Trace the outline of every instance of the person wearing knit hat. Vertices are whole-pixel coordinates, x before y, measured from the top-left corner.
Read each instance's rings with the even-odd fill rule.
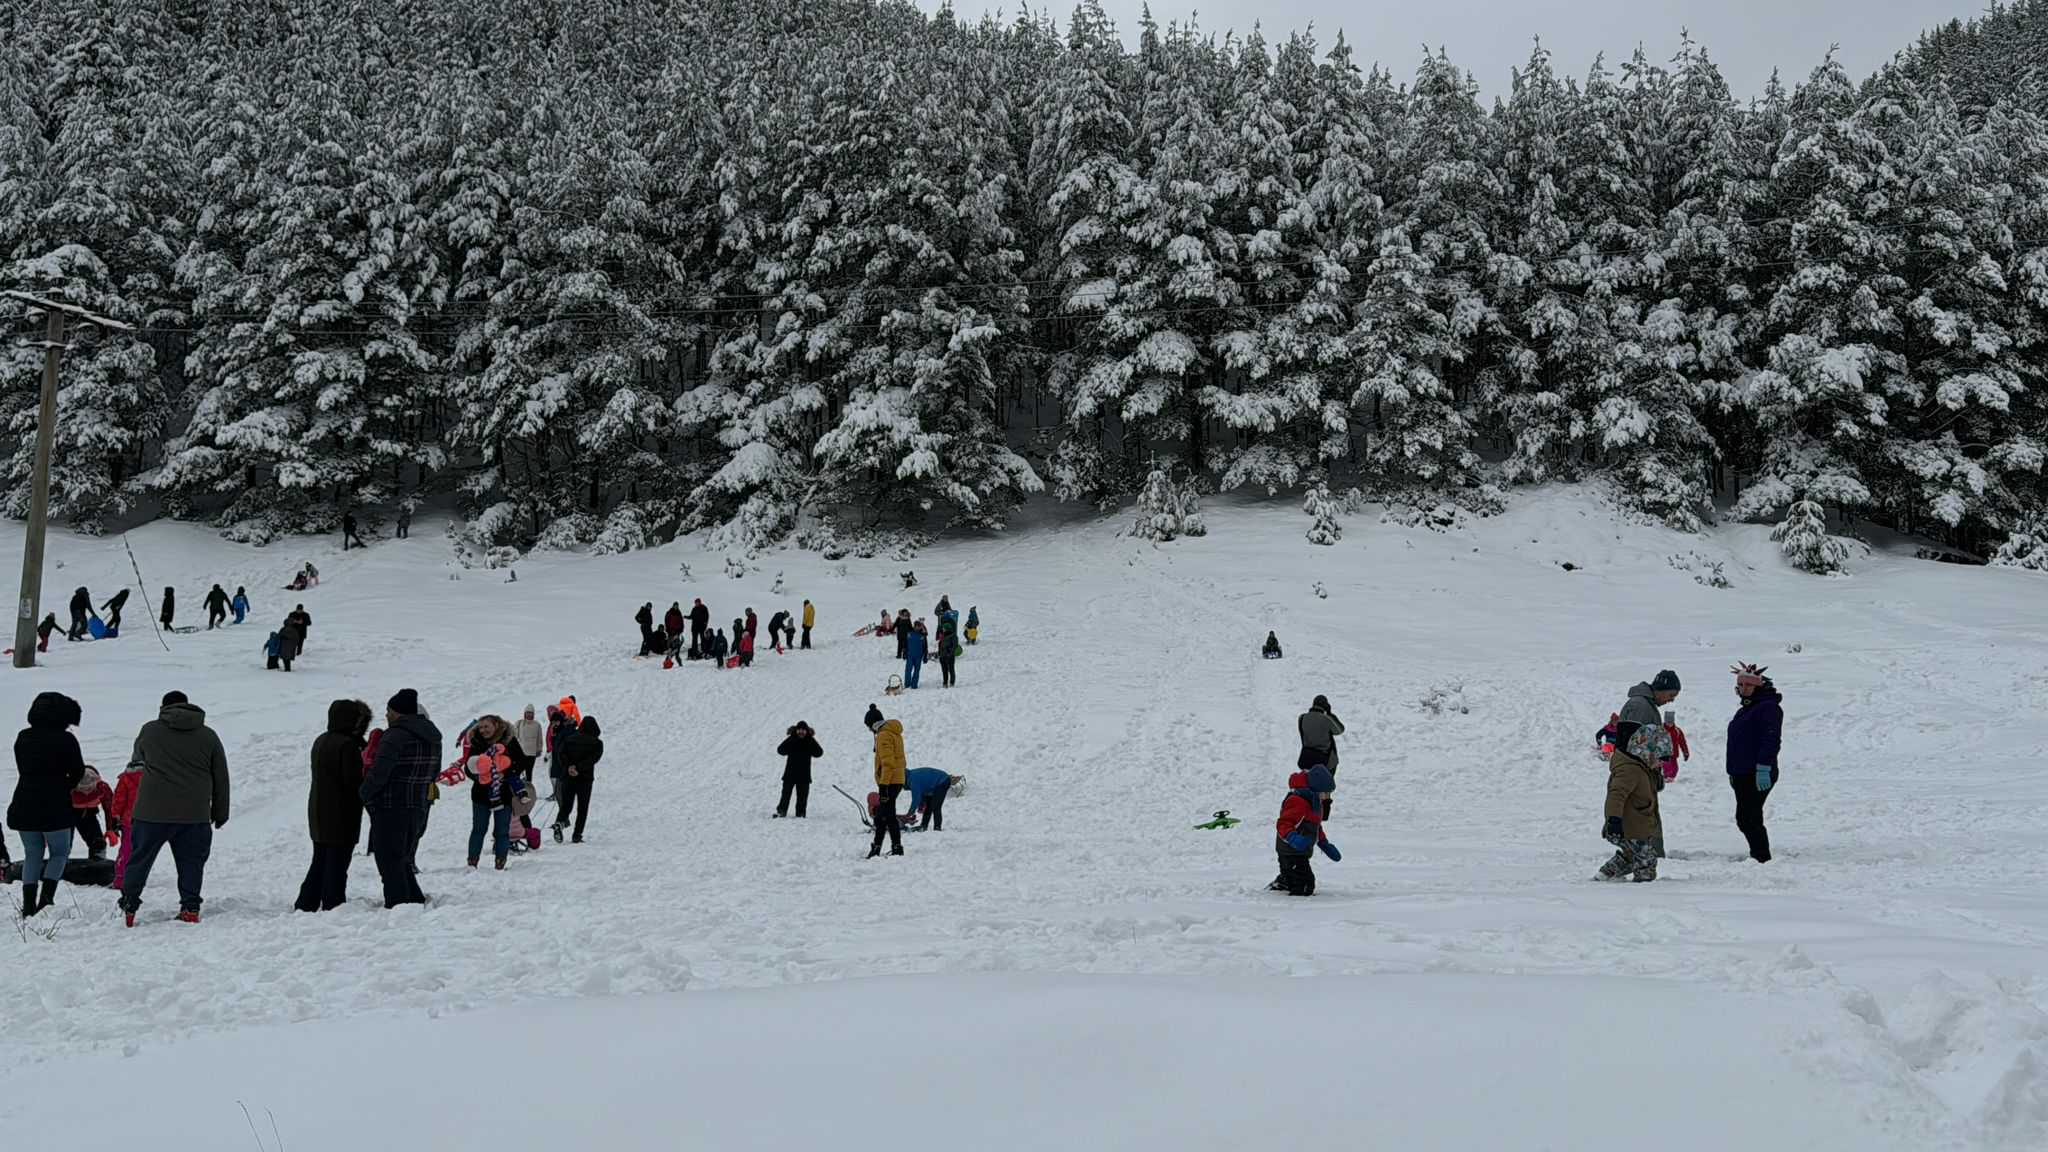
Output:
[[[1742,702],[1727,726],[1726,770],[1736,801],[1735,822],[1748,843],[1751,858],[1759,863],[1770,862],[1772,854],[1763,816],[1764,804],[1777,782],[1783,718],[1780,693],[1765,673],[1768,669],[1752,664],[1738,664],[1731,669],[1736,678],[1736,691]]]
[[[863,720],[863,726],[872,731],[883,721],[885,717],[872,702],[868,707]]]
[[[388,711],[397,716],[415,716],[419,714],[419,706],[417,690],[406,688],[393,695],[387,703]]]
[[[1679,676],[1669,669],[1658,672],[1650,681],[1639,683],[1630,689],[1627,702],[1619,712],[1618,741],[1624,746],[1636,727],[1644,725],[1661,725],[1663,721],[1662,708],[1676,699],[1681,691]]]
[[[421,710],[417,691],[407,687],[388,699],[387,726],[361,782],[359,796],[369,817],[371,845],[381,879],[386,907],[427,901],[418,884],[414,858],[441,765],[442,735]]]

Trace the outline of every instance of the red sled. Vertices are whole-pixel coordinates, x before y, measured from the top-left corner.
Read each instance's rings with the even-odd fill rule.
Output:
[[[737,669],[740,665],[741,661],[739,655],[733,655],[726,660],[726,667],[729,669]]]

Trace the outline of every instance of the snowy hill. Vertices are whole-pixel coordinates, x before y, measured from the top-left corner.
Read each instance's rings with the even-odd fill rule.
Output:
[[[119,642],[54,646],[42,669],[8,675],[0,711],[18,720],[36,690],[77,695],[88,761],[117,767],[165,689],[186,690],[224,737],[234,771],[234,819],[216,837],[202,925],[176,925],[170,859],[159,861],[139,928],[122,930],[110,894],[71,886],[32,932],[0,934],[0,1053],[52,1084],[92,1083],[90,1123],[67,1091],[0,1096],[10,1130],[62,1133],[72,1149],[127,1148],[143,1124],[168,1147],[418,1148],[1246,1148],[1292,1126],[1342,1148],[1584,1148],[1651,1133],[1660,1149],[2041,1148],[2048,1140],[2048,639],[2041,577],[1872,555],[1832,581],[1789,571],[1759,527],[1693,537],[1619,521],[1584,490],[1525,493],[1504,516],[1431,532],[1352,516],[1337,547],[1308,546],[1305,518],[1238,503],[1209,508],[1210,536],[1156,547],[1121,534],[1127,523],[1048,513],[1004,537],[941,542],[908,563],[772,552],[742,581],[690,544],[616,557],[539,556],[517,578],[453,568],[440,524],[344,557],[328,540],[249,550],[190,525],[155,523],[128,535],[154,598],[173,583],[189,617],[210,582],[250,587],[252,624],[155,641],[136,602]],[[445,726],[573,693],[607,726],[588,842],[516,859],[504,874],[464,868],[467,796],[445,795],[421,851],[430,907],[382,911],[372,861],[356,859],[349,907],[318,917],[289,911],[306,863],[306,752],[334,697],[382,702],[408,685]],[[1593,885],[1605,774],[1588,743],[1632,683],[1668,666],[1686,681],[1677,709],[1695,755],[1662,798],[1671,857],[1656,885]],[[1272,894],[1272,822],[1294,754],[1294,717],[1320,692],[1349,724],[1330,835],[1346,852],[1307,902]],[[632,661],[635,607],[698,596],[718,620],[817,603],[819,648],[730,674]],[[1761,867],[1745,859],[1720,761],[1734,660],[1767,663],[1787,698],[1783,783],[1769,813],[1780,859]],[[943,832],[910,836],[906,858],[866,861],[855,810],[829,789],[869,790],[868,703],[904,722],[910,761],[968,775]],[[926,615],[942,592],[984,623],[955,688],[884,699],[893,646],[848,634],[887,606]],[[56,536],[46,600],[135,581],[120,540]],[[804,718],[825,746],[808,821],[772,821],[781,731]],[[300,600],[316,620],[303,661],[288,675],[262,669],[261,636]],[[306,557],[326,579],[304,595],[278,589]],[[1246,820],[1228,832],[1190,828],[1223,807]],[[20,529],[8,529],[0,572],[19,564]],[[1288,658],[1255,658],[1270,627]],[[1718,562],[1730,588],[1696,582]]]

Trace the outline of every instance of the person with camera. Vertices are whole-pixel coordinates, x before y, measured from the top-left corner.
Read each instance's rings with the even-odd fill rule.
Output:
[[[806,818],[808,794],[812,779],[812,761],[824,754],[813,729],[805,722],[800,721],[786,730],[786,737],[777,748],[777,754],[785,757],[781,793],[774,818],[788,817],[791,798],[795,797],[795,818]]]

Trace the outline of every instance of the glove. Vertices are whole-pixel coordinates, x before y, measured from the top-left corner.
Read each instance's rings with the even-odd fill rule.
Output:
[[[1340,862],[1342,858],[1340,852],[1334,844],[1325,840],[1319,842],[1318,846],[1324,855],[1333,862]]]
[[[1611,843],[1619,842],[1623,837],[1623,822],[1620,816],[1606,818],[1602,834],[1603,839]]]
[[[1756,787],[1759,792],[1768,791],[1772,785],[1773,779],[1771,765],[1757,765],[1755,773]]]

